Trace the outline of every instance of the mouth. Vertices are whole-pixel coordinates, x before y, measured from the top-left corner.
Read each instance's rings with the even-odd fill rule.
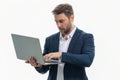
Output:
[[[64,29],[58,29],[62,32],[64,32]]]
[[[60,31],[65,30],[63,28],[59,28]]]

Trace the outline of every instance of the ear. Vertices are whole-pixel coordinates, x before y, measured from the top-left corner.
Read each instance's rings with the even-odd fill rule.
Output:
[[[70,21],[73,22],[74,20],[74,15],[71,15],[70,17]]]

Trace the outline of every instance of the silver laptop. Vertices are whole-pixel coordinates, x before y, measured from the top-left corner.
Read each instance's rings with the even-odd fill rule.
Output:
[[[43,56],[40,44],[39,40],[40,39],[31,37],[15,34],[11,34],[14,46],[17,58],[23,60],[28,60],[31,56],[35,58],[37,61],[37,63],[39,63],[43,65],[45,65],[58,64],[58,60],[53,60],[45,62],[43,58]]]

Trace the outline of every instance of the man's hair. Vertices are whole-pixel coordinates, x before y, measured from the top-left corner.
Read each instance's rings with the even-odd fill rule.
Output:
[[[74,15],[73,9],[71,5],[69,4],[59,4],[59,5],[55,7],[55,9],[51,12],[55,15],[58,15],[62,13],[64,13],[68,18],[72,15]]]

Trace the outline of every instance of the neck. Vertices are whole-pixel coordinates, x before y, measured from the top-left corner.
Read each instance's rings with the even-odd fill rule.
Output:
[[[70,32],[75,28],[75,24],[74,26],[73,24]]]
[[[65,34],[62,34],[63,37],[68,36],[72,31],[75,27],[74,25],[71,25],[71,29],[70,29],[69,33]]]

